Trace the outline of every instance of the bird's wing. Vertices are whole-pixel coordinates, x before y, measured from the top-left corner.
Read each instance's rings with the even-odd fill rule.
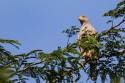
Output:
[[[86,36],[87,34],[87,36],[91,35],[96,34],[96,30],[90,25],[85,25],[87,26],[82,26],[79,33],[78,34],[78,39],[81,39],[82,35],[86,33],[87,32]]]

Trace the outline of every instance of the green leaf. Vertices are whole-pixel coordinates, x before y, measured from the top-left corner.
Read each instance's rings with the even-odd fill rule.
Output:
[[[17,40],[13,40],[5,39],[0,38],[0,43],[5,43],[10,44],[19,49],[20,48],[16,45],[21,45]]]

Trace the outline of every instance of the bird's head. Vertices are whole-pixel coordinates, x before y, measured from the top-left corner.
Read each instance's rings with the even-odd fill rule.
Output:
[[[88,17],[86,16],[79,16],[78,20],[79,20],[81,24],[82,24],[89,21]]]

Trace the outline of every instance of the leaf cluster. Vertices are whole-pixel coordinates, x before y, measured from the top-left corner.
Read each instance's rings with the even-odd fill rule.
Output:
[[[110,16],[114,18],[125,17],[125,0],[122,0],[122,1],[118,3],[116,8],[109,11],[104,14],[104,16]]]

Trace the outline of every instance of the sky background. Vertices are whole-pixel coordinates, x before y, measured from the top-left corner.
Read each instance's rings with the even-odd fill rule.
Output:
[[[101,16],[107,11],[116,7],[116,4],[121,0],[0,0],[0,38],[11,39],[18,40],[22,45],[19,50],[15,49],[15,48],[8,45],[7,49],[10,50],[13,54],[26,53],[32,50],[36,49],[40,49],[47,53],[49,53],[56,49],[59,46],[65,47],[67,40],[67,39],[66,35],[62,33],[62,31],[73,26],[81,27],[79,26],[81,26],[78,20],[78,17],[82,15],[88,16],[93,26],[99,33],[103,30],[108,29],[110,25],[105,24],[110,18],[105,17]],[[83,74],[81,79],[80,82],[86,82],[87,77],[82,71],[81,73]],[[77,37],[71,39],[71,42],[76,41]],[[32,79],[31,79],[26,83],[34,83]],[[98,80],[98,83],[100,83],[100,80]],[[88,83],[92,82],[88,81]]]

